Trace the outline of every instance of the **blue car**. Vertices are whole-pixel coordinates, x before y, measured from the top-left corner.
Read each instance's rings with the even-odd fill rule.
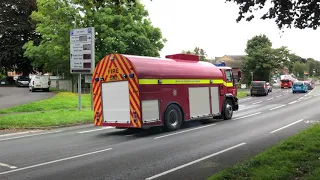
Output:
[[[295,93],[301,92],[306,93],[308,92],[308,88],[306,84],[303,82],[294,82],[292,88],[292,92]]]

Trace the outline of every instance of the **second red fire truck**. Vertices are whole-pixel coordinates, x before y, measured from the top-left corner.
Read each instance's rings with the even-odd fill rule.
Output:
[[[239,109],[237,94],[237,90],[232,73],[231,67],[218,67],[208,62],[199,61],[199,56],[184,54],[179,54],[169,55],[164,58],[159,58],[118,54],[110,54],[103,58],[97,65],[92,78],[94,99],[94,124],[97,126],[111,126],[119,128],[146,128],[156,126],[162,126],[170,131],[179,129],[184,121],[199,120],[206,120],[214,117],[222,118],[226,120],[231,119],[234,111]]]

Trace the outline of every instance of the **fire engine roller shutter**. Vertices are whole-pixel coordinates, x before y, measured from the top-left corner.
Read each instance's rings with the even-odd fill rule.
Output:
[[[189,100],[190,112],[190,116],[191,118],[195,118],[199,117],[208,116],[210,113],[210,101],[209,94],[210,92],[209,87],[189,87]]]
[[[129,85],[128,81],[118,81],[116,82],[102,83],[102,101],[103,117],[103,121],[106,123],[129,123],[130,121],[130,108],[129,89]]]

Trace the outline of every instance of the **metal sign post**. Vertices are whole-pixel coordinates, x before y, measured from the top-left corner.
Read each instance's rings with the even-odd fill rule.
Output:
[[[78,108],[80,111],[82,107],[81,100],[81,75],[84,74],[93,74],[94,69],[95,65],[95,34],[94,27],[87,27],[89,28],[73,29],[70,32],[70,73],[73,74],[77,74],[79,75],[78,82]]]

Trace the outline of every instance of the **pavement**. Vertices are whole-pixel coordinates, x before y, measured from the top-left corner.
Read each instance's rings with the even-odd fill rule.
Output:
[[[46,99],[54,96],[55,94],[56,93],[50,92],[30,92],[28,88],[29,87],[19,87],[21,88],[15,87],[0,87],[0,109],[9,108],[14,106],[32,102],[35,101]]]
[[[183,129],[172,132],[162,132],[158,129],[143,131],[134,131],[122,130],[106,127],[95,127],[88,125],[50,130],[49,131],[19,132],[19,134],[10,134],[0,135],[0,180],[16,180],[20,179],[29,180],[54,180],[58,179],[65,180],[102,180],[141,180],[145,179],[152,180],[170,180],[174,179],[195,180],[205,179],[214,173],[245,158],[256,154],[284,139],[315,123],[320,122],[318,106],[320,105],[320,87],[307,94],[293,94],[291,90],[283,89],[275,90],[267,96],[255,97],[249,97],[240,100],[240,110],[234,113],[233,119],[225,121],[218,120],[210,124],[203,125],[198,122],[187,123]]]

